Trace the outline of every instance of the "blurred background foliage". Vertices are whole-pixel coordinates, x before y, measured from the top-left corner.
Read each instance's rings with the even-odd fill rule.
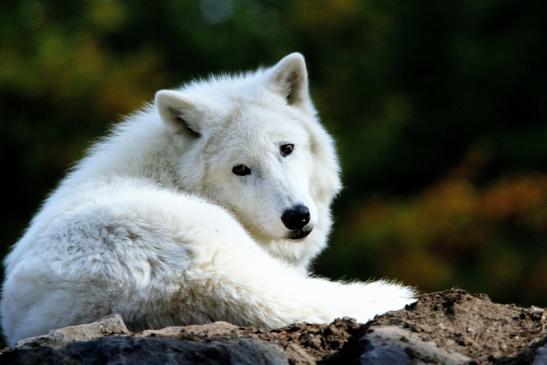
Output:
[[[70,165],[120,117],[151,100],[154,92],[212,72],[238,71],[272,64],[288,52],[299,50],[307,57],[313,95],[324,122],[337,139],[343,165],[345,189],[335,204],[336,223],[330,248],[315,262],[316,272],[336,278],[392,277],[416,286],[425,291],[457,286],[490,294],[495,300],[547,306],[547,29],[545,1],[506,0],[415,1],[377,0],[211,0],[146,2],[133,0],[55,1],[22,0],[4,2],[0,10],[0,130],[5,210],[0,226],[3,252],[17,239],[47,193],[52,190]]]

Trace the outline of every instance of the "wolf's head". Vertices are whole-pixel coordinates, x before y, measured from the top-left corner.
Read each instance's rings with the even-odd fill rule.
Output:
[[[172,135],[179,152],[178,173],[185,190],[204,197],[231,211],[249,233],[273,255],[293,264],[304,265],[324,247],[331,223],[330,203],[340,188],[339,168],[332,140],[320,124],[309,94],[306,65],[302,54],[293,53],[280,60],[275,66],[252,73],[236,76],[224,76],[191,83],[176,90],[162,90],[157,93],[155,101],[159,114]]]

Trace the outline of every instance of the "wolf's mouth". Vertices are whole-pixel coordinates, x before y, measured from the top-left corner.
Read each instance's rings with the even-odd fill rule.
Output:
[[[289,239],[297,240],[298,239],[302,239],[306,237],[312,232],[313,228],[311,227],[305,227],[301,229],[297,229],[290,231],[290,232],[288,236]]]

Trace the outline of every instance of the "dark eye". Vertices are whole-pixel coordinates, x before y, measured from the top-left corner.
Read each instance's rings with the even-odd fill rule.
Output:
[[[280,147],[280,152],[283,157],[285,157],[289,155],[293,152],[294,148],[294,144],[285,144],[281,146]]]
[[[251,174],[251,170],[246,166],[242,164],[241,165],[237,165],[233,167],[232,172],[237,175],[240,176],[250,175]]]

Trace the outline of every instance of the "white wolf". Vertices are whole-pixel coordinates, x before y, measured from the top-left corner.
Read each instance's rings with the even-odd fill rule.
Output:
[[[272,67],[237,76],[223,76],[190,83],[176,90],[161,90],[156,95],[155,102],[116,127],[111,135],[94,146],[47,200],[5,261],[5,278],[1,305],[3,330],[10,345],[25,337],[42,334],[53,328],[93,321],[114,312],[121,314],[130,328],[139,329],[225,320],[236,324],[272,328],[299,321],[328,322],[338,317],[349,316],[363,322],[382,312],[398,309],[414,301],[413,289],[382,281],[363,283],[340,283],[310,276],[307,265],[325,247],[331,223],[330,203],[340,189],[339,168],[332,140],[320,124],[308,91],[307,72],[303,56],[293,52]]]

